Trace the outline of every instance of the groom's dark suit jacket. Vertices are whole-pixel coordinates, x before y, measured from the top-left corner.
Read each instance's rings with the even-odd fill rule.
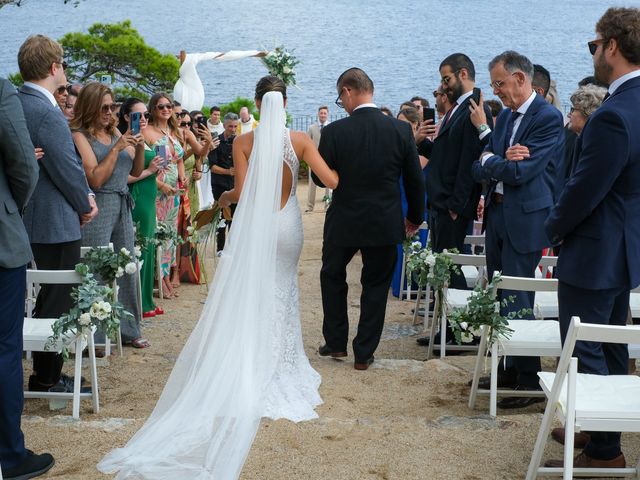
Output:
[[[424,178],[420,167],[414,138],[409,124],[384,115],[378,108],[364,107],[354,111],[350,116],[331,123],[323,128],[319,149],[320,153],[329,166],[339,173],[339,186],[333,191],[332,201],[326,215],[323,241],[342,246],[378,246],[398,244],[404,240],[405,232],[401,202],[400,179],[404,182],[408,205],[407,219],[414,224],[421,224],[424,218],[425,196]],[[312,174],[314,180],[319,186],[324,186],[316,175]]]

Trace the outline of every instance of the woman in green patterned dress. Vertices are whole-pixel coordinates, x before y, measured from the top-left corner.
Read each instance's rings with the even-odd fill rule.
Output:
[[[130,191],[135,203],[132,213],[133,222],[137,229],[137,237],[143,240],[141,247],[142,252],[141,285],[142,309],[144,318],[153,317],[164,313],[163,309],[154,304],[153,295],[156,255],[155,239],[156,225],[156,197],[157,193],[156,176],[160,168],[162,159],[156,156],[154,150],[145,143],[145,155],[144,170],[139,177],[129,176],[128,181]],[[118,128],[122,131],[128,129],[130,118],[130,114],[136,112],[141,114],[140,125],[141,132],[147,127],[149,115],[146,105],[140,100],[136,98],[129,98],[123,104],[120,111]]]

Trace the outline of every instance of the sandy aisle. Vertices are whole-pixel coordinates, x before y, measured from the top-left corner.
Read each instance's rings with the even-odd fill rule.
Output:
[[[476,410],[467,407],[469,373],[473,357],[463,356],[425,362],[426,349],[416,345],[410,312],[412,304],[389,297],[385,331],[372,368],[365,372],[354,371],[351,352],[348,361],[342,362],[320,358],[315,351],[322,342],[321,328],[322,312],[319,279],[323,220],[322,205],[318,202],[315,213],[303,214],[305,243],[300,264],[301,319],[305,347],[312,364],[322,375],[321,395],[325,403],[317,409],[319,420],[297,424],[287,421],[263,421],[243,472],[241,479],[403,479],[524,479],[544,404],[538,404],[517,413],[500,412],[496,421],[488,417],[488,399],[482,397]],[[97,416],[90,412],[90,402],[82,401],[80,422],[72,421],[70,407],[60,416],[48,410],[48,402],[41,400],[26,400],[23,422],[27,446],[37,452],[49,451],[56,457],[56,465],[49,475],[41,478],[90,479],[110,478],[95,471],[95,465],[106,452],[125,443],[142,424],[153,408],[176,358],[198,318],[206,292],[206,287],[182,284],[179,298],[157,302],[168,312],[145,323],[144,333],[153,346],[145,351],[126,348],[124,358],[114,357],[98,371],[101,390],[101,411]],[[357,321],[359,297],[359,262],[357,256],[349,271],[349,301],[353,332]],[[639,436],[623,435],[623,445],[628,464],[635,464],[640,448]],[[547,456],[562,456],[559,445],[549,444]],[[306,202],[305,184],[299,186],[298,196],[302,207]]]

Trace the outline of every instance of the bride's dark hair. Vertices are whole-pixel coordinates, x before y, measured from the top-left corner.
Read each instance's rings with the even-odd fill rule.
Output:
[[[282,93],[283,99],[287,99],[286,90],[286,84],[279,78],[275,76],[268,75],[268,76],[263,77],[257,82],[255,90],[255,99],[262,100],[263,96],[268,92],[272,91],[276,91]]]

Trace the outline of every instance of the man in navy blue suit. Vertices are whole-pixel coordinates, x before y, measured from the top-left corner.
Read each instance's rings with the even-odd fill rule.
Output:
[[[571,176],[545,224],[546,231],[553,244],[562,244],[557,267],[560,332],[564,341],[572,316],[579,316],[582,322],[613,325],[626,324],[630,290],[640,284],[640,138],[638,134],[638,114],[640,107],[640,8],[609,8],[596,25],[596,39],[588,43],[593,58],[596,80],[609,84],[609,93],[601,107],[591,115],[576,144],[576,163]],[[574,350],[580,372],[603,375],[625,375],[628,370],[628,353],[626,345],[604,344],[593,342],[578,342]],[[576,467],[608,468],[625,467],[625,460],[620,448],[620,433],[606,432],[578,433],[576,447],[584,446],[584,451],[573,460]],[[564,441],[564,431],[557,429],[552,433],[555,440]],[[548,466],[562,466],[562,460],[547,461]]]
[[[554,202],[555,172],[563,150],[563,121],[561,113],[534,91],[532,86],[533,64],[525,56],[513,51],[506,51],[493,59],[489,64],[491,87],[506,107],[497,118],[495,127],[485,151],[473,165],[473,175],[476,181],[489,183],[485,201],[487,266],[490,279],[495,270],[507,275],[533,278],[543,248],[551,246],[542,227]],[[501,386],[509,386],[522,390],[539,389],[537,373],[540,369],[539,357],[514,357],[508,359]],[[524,292],[501,291],[503,297],[514,295],[515,301],[504,309],[510,311],[533,307],[534,295]],[[520,408],[542,400],[538,397],[506,397],[499,402],[500,408]]]

